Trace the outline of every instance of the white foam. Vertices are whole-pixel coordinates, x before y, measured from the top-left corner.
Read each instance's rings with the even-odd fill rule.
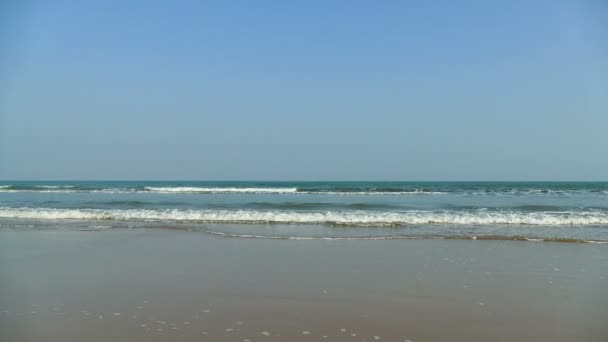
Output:
[[[16,208],[15,208],[0,207],[0,218],[56,220],[72,219],[81,220],[156,221],[173,221],[215,223],[279,223],[288,224],[292,223],[376,226],[441,224],[458,225],[608,225],[608,212],[600,211],[529,212],[500,211],[422,211],[387,212],[367,211],[312,211],[308,212],[267,210],[189,210],[167,209],[161,210],[133,209],[115,209],[111,210],[91,209]]]
[[[376,191],[372,190],[366,191],[312,191],[300,190],[296,187],[285,187],[281,188],[277,187],[170,187],[172,186],[162,187],[126,188],[75,189],[75,186],[61,185],[46,185],[28,189],[15,189],[10,185],[0,185],[0,192],[16,192],[39,193],[72,193],[76,192],[117,194],[124,193],[149,193],[172,194],[223,194],[238,193],[265,194],[302,194],[325,195],[351,196],[374,195],[435,195],[448,194],[445,192],[420,190],[402,191],[390,192],[392,191]]]
[[[422,237],[410,236],[397,235],[395,236],[376,236],[354,237],[317,237],[295,236],[271,236],[263,235],[241,234],[235,234],[213,231],[205,231],[206,233],[219,236],[237,238],[258,239],[281,240],[326,240],[330,241],[335,240],[410,240],[419,239]],[[326,294],[327,290],[322,292]],[[438,237],[430,237],[433,238],[440,238]]]
[[[544,240],[545,239],[537,238],[530,238],[526,237],[525,239],[528,241],[533,242],[543,242]]]
[[[368,195],[431,195],[443,195],[448,193],[446,192],[430,191],[416,190],[411,191],[302,191],[298,193],[305,194],[330,195],[346,196],[353,195],[357,196]]]
[[[297,192],[297,188],[294,187],[290,188],[272,188],[250,187],[243,188],[231,187],[145,187],[145,189],[152,192],[169,193],[292,193]]]
[[[145,187],[144,189],[126,188],[85,189],[55,188],[23,189],[11,189],[10,186],[0,186],[0,192],[13,193],[96,193],[114,194],[135,193],[181,194],[237,194],[241,193],[250,194],[290,194],[340,196],[359,196],[382,195],[437,195],[448,194],[444,192],[416,191],[391,192],[373,191],[343,192],[345,191],[300,191],[296,188],[248,188],[196,187]]]
[[[39,185],[24,189],[16,188],[12,185],[0,185],[0,192],[54,193],[72,193],[76,192],[95,193],[148,193],[171,194],[237,194],[241,193],[262,194],[305,194],[335,196],[375,196],[379,195],[390,196],[435,195],[448,195],[452,194],[459,195],[488,196],[520,196],[524,195],[539,196],[549,196],[596,195],[603,196],[608,195],[608,191],[590,192],[586,190],[563,190],[539,189],[482,190],[470,191],[464,190],[449,192],[418,189],[399,191],[382,191],[382,189],[373,189],[357,191],[345,191],[328,189],[325,191],[293,187],[222,187],[186,186],[182,187],[170,186],[135,188],[124,187],[112,188],[100,188],[80,189],[73,185]]]
[[[218,187],[214,188],[202,187],[146,187],[144,192],[149,192],[165,194],[218,194],[242,193],[261,194],[286,194],[309,195],[344,196],[358,196],[387,195],[440,195],[447,194],[446,192],[424,191],[417,190],[413,191],[390,192],[384,191],[312,191],[300,190],[296,188],[226,188]],[[93,191],[94,192],[130,192],[126,189],[103,189],[105,190]],[[130,190],[137,192],[143,192],[136,190]]]

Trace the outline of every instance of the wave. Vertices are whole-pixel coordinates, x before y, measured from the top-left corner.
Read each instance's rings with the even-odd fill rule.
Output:
[[[392,195],[390,194],[399,195],[426,194],[428,195],[445,194],[449,192],[445,191],[422,188],[400,187],[325,187],[321,188],[317,187],[301,187],[297,189],[300,193],[323,194],[346,195],[367,195],[371,194]]]
[[[78,187],[73,185],[38,185],[34,186],[20,185],[0,185],[0,192],[74,192],[78,190]]]
[[[294,193],[298,191],[297,187],[285,188],[276,188],[268,187],[270,188],[254,187],[145,187],[144,189],[148,191],[164,193]]]
[[[122,188],[82,188],[74,186],[16,186],[4,185],[0,187],[0,192],[29,192],[52,193],[71,193],[76,192],[99,193],[111,193],[115,194],[126,193],[148,193],[171,194],[228,194],[232,193],[269,194],[306,194],[329,195],[432,195],[445,194],[445,192],[417,190],[399,191],[384,191],[371,189],[358,191],[350,190],[316,190],[302,189],[295,187],[286,187],[282,188],[278,187],[174,187],[156,187],[130,188],[126,187]]]
[[[282,202],[278,203],[270,202],[251,202],[247,203],[243,203],[235,204],[239,206],[239,209],[254,209],[277,210],[341,210],[339,209],[348,210],[348,209],[355,210],[398,210],[396,209],[404,210],[408,209],[407,207],[390,204],[378,203],[339,203],[331,202],[327,203],[323,202]],[[219,204],[215,207],[226,209],[230,207],[227,205]],[[233,205],[232,208],[236,208]]]
[[[605,185],[599,185],[595,188],[569,188],[565,189],[553,188],[527,188],[495,187],[491,186],[470,188],[464,185],[460,187],[435,186],[429,187],[397,186],[392,187],[382,186],[371,186],[349,187],[332,185],[322,187],[308,186],[300,184],[288,184],[293,186],[266,185],[233,185],[203,186],[199,185],[185,186],[172,185],[156,186],[108,184],[103,185],[82,183],[69,185],[61,184],[38,185],[26,184],[0,185],[0,192],[69,193],[77,192],[96,193],[110,193],[114,194],[127,193],[191,194],[300,194],[357,196],[364,195],[391,195],[395,196],[406,195],[451,195],[474,196],[548,196],[552,197],[575,196],[581,195],[602,196],[608,195]]]
[[[162,193],[264,193],[291,194],[295,193],[300,194],[314,194],[337,195],[399,195],[422,194],[444,194],[444,192],[432,191],[417,189],[404,191],[403,189],[378,189],[374,188],[368,189],[325,189],[325,190],[305,188],[291,187],[279,188],[281,187],[269,187],[265,188],[261,187],[144,187],[146,191]]]
[[[331,195],[443,195],[448,193],[447,192],[435,191],[411,190],[405,191],[381,191],[375,190],[353,191],[343,191],[339,190],[335,191],[331,190],[321,191],[312,191],[302,190],[297,193],[308,194]]]
[[[44,220],[107,220],[130,221],[160,221],[214,223],[232,223],[255,224],[267,223],[292,224],[323,224],[356,226],[444,225],[519,225],[570,226],[608,225],[608,212],[604,211],[528,212],[504,211],[424,211],[380,212],[360,210],[330,211],[304,211],[252,210],[195,210],[173,209],[115,209],[111,210],[95,209],[16,208],[0,207],[0,218]]]

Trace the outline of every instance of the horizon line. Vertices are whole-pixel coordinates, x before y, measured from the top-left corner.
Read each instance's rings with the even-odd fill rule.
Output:
[[[0,182],[131,182],[135,181],[150,182],[608,182],[608,180],[570,180],[566,179],[558,180],[541,180],[537,179],[529,180],[486,180],[482,179],[476,180],[398,180],[393,179],[387,180],[371,179],[331,180],[297,180],[293,179],[289,180],[257,179],[225,179],[221,180],[203,179],[0,179]]]

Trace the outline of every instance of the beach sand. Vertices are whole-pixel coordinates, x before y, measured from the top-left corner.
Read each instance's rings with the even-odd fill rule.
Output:
[[[197,232],[153,229],[81,231],[0,231],[0,341],[404,341],[608,341],[608,245],[509,241],[423,240],[373,241],[279,240],[224,238]]]

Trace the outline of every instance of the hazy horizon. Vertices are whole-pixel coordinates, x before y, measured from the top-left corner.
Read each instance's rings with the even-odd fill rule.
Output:
[[[0,55],[0,180],[21,180],[291,180],[564,181],[601,181],[608,177],[608,142],[608,21],[608,4],[593,0],[561,1],[514,1],[502,4],[479,1],[413,3],[409,2],[370,3],[354,1],[291,3],[262,2],[233,4],[217,2],[168,4],[161,2],[23,2],[11,1],[0,3],[0,50],[8,52]]]

